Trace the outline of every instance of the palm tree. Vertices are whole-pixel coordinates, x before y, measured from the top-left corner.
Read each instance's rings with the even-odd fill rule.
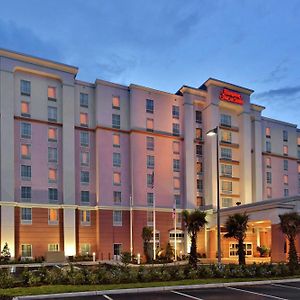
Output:
[[[146,259],[147,262],[151,261],[150,260],[149,247],[149,243],[152,238],[153,233],[152,228],[148,227],[143,227],[142,236],[142,238],[144,242],[143,246],[144,252]]]
[[[246,232],[248,227],[248,223],[249,217],[246,213],[240,214],[241,213],[236,213],[236,214],[229,216],[227,220],[226,221],[225,226],[227,233],[223,236],[226,238],[233,238],[237,240],[238,242],[238,249],[239,265],[245,265],[245,258],[246,254],[244,246],[244,241],[246,236]]]
[[[297,251],[295,245],[295,240],[296,236],[300,231],[300,216],[299,214],[295,212],[290,212],[292,213],[286,213],[282,215],[279,215],[281,228],[282,231],[286,236],[289,242],[289,252],[288,254],[289,266],[291,273],[294,273],[295,269],[298,265],[298,260]]]
[[[182,213],[184,223],[188,233],[190,235],[191,239],[191,244],[189,260],[189,264],[195,268],[196,268],[197,264],[197,235],[201,228],[203,228],[206,223],[207,223],[206,218],[206,213],[197,209],[192,212],[185,210]]]

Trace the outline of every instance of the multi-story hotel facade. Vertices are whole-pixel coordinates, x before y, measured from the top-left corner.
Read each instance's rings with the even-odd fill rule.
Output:
[[[189,250],[189,240],[181,220],[181,210],[199,208],[207,212],[208,223],[198,236],[198,252],[213,260],[216,256],[217,242],[216,232],[217,180],[220,186],[221,222],[234,212],[246,212],[251,216],[246,241],[247,257],[258,256],[257,245],[271,248],[272,261],[286,260],[287,247],[279,226],[279,214],[300,210],[300,132],[296,125],[263,117],[264,107],[249,102],[253,90],[210,78],[198,88],[183,86],[173,94],[133,84],[126,86],[97,79],[94,83],[87,83],[76,79],[77,67],[1,49],[0,57],[0,166],[1,248],[7,242],[13,257],[30,257],[45,256],[48,251],[64,251],[66,256],[94,253],[101,260],[114,259],[123,251],[131,251],[135,254],[143,252],[142,230],[144,226],[153,226],[153,213],[155,209],[156,244],[163,249],[169,241],[173,246],[176,232],[177,253],[184,254]],[[222,237],[222,258],[227,259],[236,258],[236,242]],[[207,136],[205,132],[218,127],[218,138]],[[217,178],[217,146],[218,144],[220,177]],[[300,242],[296,245],[300,252]],[[174,207],[176,218],[174,222]]]

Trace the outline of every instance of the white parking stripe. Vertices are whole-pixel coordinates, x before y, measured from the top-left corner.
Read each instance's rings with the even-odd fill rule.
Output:
[[[285,288],[290,288],[300,290],[300,288],[298,287],[293,286],[289,285],[277,284],[273,283],[275,284],[271,284],[271,285]]]
[[[107,295],[103,295],[103,297],[109,300],[114,300],[112,298]]]
[[[203,299],[196,297],[183,293],[176,291],[170,291],[173,293],[186,297],[192,299],[199,300],[203,300]]]
[[[240,289],[241,288],[226,287],[228,289],[239,291],[252,294],[261,296],[268,297],[273,299],[284,300],[288,300],[288,299],[275,296],[267,294],[254,292],[246,290]]]

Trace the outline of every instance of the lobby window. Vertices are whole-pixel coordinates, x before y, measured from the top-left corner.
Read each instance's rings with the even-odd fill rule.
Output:
[[[22,101],[21,104],[21,116],[26,117],[30,117],[30,103],[25,101]]]
[[[147,211],[147,226],[153,226],[153,211],[151,210],[152,211]]]
[[[91,224],[91,211],[89,210],[82,210],[81,209],[80,214],[81,225],[85,225],[86,226]]]
[[[48,251],[51,252],[58,252],[59,250],[59,244],[55,243],[51,244],[48,244]]]
[[[82,204],[86,205],[90,203],[90,192],[88,191],[81,191],[81,199],[80,199]]]
[[[114,205],[121,205],[121,191],[113,191],[113,197]]]
[[[81,151],[80,154],[80,161],[82,166],[88,166],[89,164],[90,157],[89,152],[85,151]]]
[[[153,169],[155,164],[155,160],[154,156],[148,155],[147,156],[147,168],[149,169]]]
[[[154,194],[152,193],[147,193],[147,206],[149,207],[153,207],[154,201]]]
[[[175,190],[179,190],[180,188],[180,178],[178,177],[174,177],[173,180],[173,185]]]
[[[24,180],[31,180],[31,166],[27,165],[21,165],[21,179]]]
[[[196,128],[196,139],[202,140],[202,129],[200,128]]]
[[[113,184],[116,185],[121,185],[121,173],[117,172],[114,172],[113,175]]]
[[[284,197],[288,197],[289,195],[289,189],[285,188],[284,191]]]
[[[112,108],[114,109],[118,109],[119,111],[120,107],[120,97],[118,96],[113,96],[112,99]]]
[[[201,175],[203,172],[203,166],[202,162],[197,162],[196,165],[196,171],[197,175]]]
[[[32,197],[31,193],[32,194],[31,192],[31,190],[32,192],[31,187],[26,186],[22,186],[21,189],[21,201],[24,202],[31,202]]]
[[[21,144],[21,158],[24,159],[31,159],[31,145],[27,144]]]
[[[285,174],[283,177],[283,181],[285,185],[288,185],[288,175]]]
[[[122,211],[118,210],[114,210],[113,213],[113,226],[122,226]]]
[[[197,179],[197,188],[198,192],[203,192],[203,180],[199,179]]]
[[[48,162],[57,162],[58,158],[56,157],[58,157],[57,148],[52,147],[48,147]]]
[[[83,107],[88,108],[89,101],[88,100],[88,94],[84,93],[80,93],[80,106]]]
[[[58,209],[48,209],[48,224],[51,225],[57,225],[58,223]]]
[[[58,192],[57,188],[48,188],[48,199],[49,203],[54,203],[58,202]]]
[[[120,146],[120,134],[115,134],[114,132],[113,137],[113,147],[115,147],[119,148]]]
[[[154,137],[146,137],[146,144],[147,150],[153,151],[154,149]]]
[[[288,160],[283,160],[283,167],[284,171],[288,171]]]
[[[51,127],[49,127],[48,130],[48,141],[49,141],[53,142],[52,141],[56,142],[57,140],[57,128]]]
[[[48,121],[52,121],[56,122],[57,120],[57,107],[48,106]]]
[[[147,187],[152,188],[153,188],[153,183],[154,185],[153,178],[153,174],[147,174]]]
[[[200,111],[195,111],[195,119],[196,123],[202,123],[202,112]]]
[[[288,131],[284,130],[283,131],[283,140],[284,142],[288,142]]]
[[[31,137],[31,125],[30,123],[26,123],[22,122],[21,125],[21,138],[28,139],[32,138]]]
[[[180,115],[179,110],[179,106],[173,105],[172,108],[172,117],[178,119],[179,119],[179,113]]]
[[[222,193],[227,193],[231,194],[232,192],[232,182],[228,181],[221,181],[221,187]]]
[[[175,154],[179,154],[180,152],[180,142],[174,141],[173,142],[173,153]]]
[[[179,194],[175,194],[174,197],[174,203],[176,208],[181,208],[181,198]]]
[[[80,174],[81,174],[80,178],[80,182],[84,184],[88,184],[90,181],[89,171],[81,171]]]
[[[30,96],[31,94],[31,83],[30,81],[22,80],[20,82],[20,91],[21,95],[23,95]]]
[[[232,207],[233,200],[231,199],[233,198],[227,197],[223,198],[222,199],[222,207],[224,208],[228,207]]]
[[[232,141],[232,133],[230,131],[222,130],[221,133],[221,142],[226,143],[231,143]]]
[[[21,224],[32,224],[32,208],[21,208]]]
[[[112,114],[112,127],[118,129],[120,128],[120,115],[116,114]]]
[[[154,111],[154,101],[151,99],[146,99],[146,112],[149,113],[153,113]]]
[[[271,142],[270,141],[266,141],[266,152],[271,153]]]
[[[88,114],[86,113],[81,112],[80,115],[80,125],[86,127],[88,126]]]
[[[172,132],[174,136],[179,136],[180,134],[180,124],[176,123],[173,123],[172,126]]]
[[[84,243],[80,244],[80,254],[83,255],[87,255],[91,254],[91,245],[88,243]]]
[[[272,198],[272,188],[271,187],[267,187],[266,191],[267,193],[267,198]]]
[[[57,98],[56,93],[56,87],[54,87],[48,86],[48,92],[47,90],[48,100],[52,100],[56,101]]]
[[[271,168],[272,166],[272,162],[270,157],[266,157],[266,166],[267,168]]]
[[[220,119],[221,126],[231,127],[231,116],[226,114],[221,114],[220,118],[221,120]]]
[[[153,132],[154,130],[154,121],[153,119],[147,118],[146,123],[146,130],[150,132]]]
[[[266,127],[265,130],[265,134],[267,138],[270,138],[271,136],[271,131],[270,127]]]
[[[286,157],[288,154],[288,146],[284,145],[283,148],[283,153]]]
[[[31,258],[32,256],[32,245],[30,244],[22,244],[21,247],[21,257],[24,258]]]
[[[119,153],[113,153],[113,166],[116,167],[120,167],[121,165],[121,154]]]
[[[232,165],[222,164],[221,165],[221,175],[227,177],[232,177]]]
[[[221,148],[221,158],[227,160],[231,160],[232,158],[232,149],[228,148]]]
[[[180,170],[180,160],[178,159],[173,159],[173,171],[175,172],[179,172]]]
[[[89,133],[87,132],[81,131],[80,134],[80,142],[81,146],[88,147],[89,145]]]
[[[270,172],[266,172],[266,182],[269,184],[273,183],[272,182],[272,173]]]
[[[198,156],[202,156],[203,155],[203,151],[201,150],[203,150],[202,145],[198,145],[197,143],[196,148],[196,155]]]

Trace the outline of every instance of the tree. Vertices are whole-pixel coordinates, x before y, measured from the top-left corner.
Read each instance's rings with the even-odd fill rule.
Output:
[[[239,265],[245,265],[245,258],[246,254],[245,250],[244,241],[246,237],[246,233],[248,226],[249,217],[246,213],[240,214],[241,213],[236,213],[236,214],[229,216],[225,224],[225,226],[227,233],[223,236],[226,238],[233,238],[237,240],[238,242],[238,249]]]
[[[189,260],[189,264],[195,268],[197,267],[197,235],[201,228],[203,228],[206,223],[207,223],[206,218],[206,213],[201,211],[197,209],[192,212],[185,210],[182,212],[183,220],[186,229],[188,233],[191,238],[191,244]]]
[[[150,260],[150,255],[149,250],[150,242],[151,238],[152,240],[153,234],[152,228],[148,227],[143,227],[142,236],[142,238],[144,242],[143,249],[144,247],[144,252],[146,259],[147,262],[151,261]]]
[[[1,260],[5,261],[9,261],[11,257],[10,250],[8,246],[8,244],[9,243],[5,242],[3,249],[1,252]]]
[[[173,248],[170,243],[167,243],[167,245],[165,251],[165,259],[166,257],[167,262],[171,262],[173,260],[174,256],[174,252]]]
[[[289,242],[289,249],[288,258],[289,262],[288,263],[291,273],[294,273],[295,270],[298,265],[298,259],[297,252],[295,244],[295,240],[297,235],[300,231],[300,216],[299,214],[295,212],[290,212],[292,213],[286,213],[282,215],[279,215],[280,220],[280,224],[282,232],[285,234]]]

